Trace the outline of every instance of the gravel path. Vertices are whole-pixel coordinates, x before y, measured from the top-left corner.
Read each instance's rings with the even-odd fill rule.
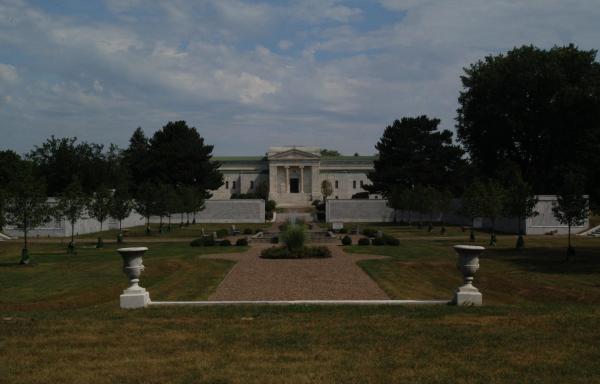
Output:
[[[304,259],[272,260],[259,258],[260,251],[269,245],[254,245],[248,252],[240,254],[227,254],[203,256],[203,258],[224,259],[238,261],[218,287],[216,291],[210,296],[209,300],[231,301],[236,300],[328,300],[389,299],[382,289],[361,269],[356,265],[357,261],[366,259],[385,258],[380,256],[347,254],[342,251],[339,246],[329,246],[333,254],[332,258],[322,259]]]

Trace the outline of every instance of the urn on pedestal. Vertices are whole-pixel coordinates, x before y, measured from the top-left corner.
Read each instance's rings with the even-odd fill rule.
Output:
[[[457,268],[463,273],[464,284],[456,289],[453,300],[453,304],[465,306],[467,305],[474,306],[482,306],[482,295],[476,287],[472,285],[472,282],[475,274],[479,268],[479,257],[485,248],[481,246],[461,245],[457,245],[453,247],[458,254]]]
[[[129,279],[131,284],[129,288],[125,289],[123,293],[120,297],[120,307],[129,309],[134,308],[142,308],[147,306],[150,302],[149,294],[143,287],[139,286],[139,278],[141,273],[144,269],[143,262],[143,256],[148,249],[147,247],[130,247],[117,249],[123,260],[123,270]]]

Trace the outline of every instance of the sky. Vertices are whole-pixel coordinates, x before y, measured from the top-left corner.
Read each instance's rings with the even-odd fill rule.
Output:
[[[488,55],[504,52],[527,43],[544,48],[572,43],[583,49],[600,49],[600,0],[383,0],[375,1],[302,0],[258,1],[226,0],[104,0],[0,0],[0,148],[25,153],[52,135],[126,147],[131,134],[139,125],[150,136],[169,121],[184,120],[197,129],[218,155],[263,155],[271,145],[304,145],[335,149],[345,154],[371,154],[385,127],[401,117],[423,115],[441,118],[441,128],[454,130],[462,69]]]

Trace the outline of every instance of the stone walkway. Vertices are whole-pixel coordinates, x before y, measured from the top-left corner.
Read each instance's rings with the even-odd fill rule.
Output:
[[[277,260],[263,259],[259,258],[260,251],[269,245],[254,245],[247,253],[201,256],[205,258],[233,260],[237,262],[209,299],[217,301],[252,300],[365,300],[390,299],[383,290],[365,273],[355,263],[360,260],[368,259],[385,258],[380,256],[346,254],[337,246],[329,246],[333,253],[332,258],[322,259],[297,259]]]

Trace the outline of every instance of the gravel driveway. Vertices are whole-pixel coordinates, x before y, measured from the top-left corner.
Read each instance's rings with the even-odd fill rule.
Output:
[[[222,301],[245,300],[356,300],[389,299],[382,289],[361,269],[356,265],[357,261],[367,259],[385,258],[380,256],[346,254],[339,246],[329,246],[333,254],[331,258],[323,259],[295,259],[279,260],[263,259],[259,258],[260,251],[269,245],[253,245],[247,253],[225,254],[201,256],[205,258],[233,260],[237,262],[209,299]]]

